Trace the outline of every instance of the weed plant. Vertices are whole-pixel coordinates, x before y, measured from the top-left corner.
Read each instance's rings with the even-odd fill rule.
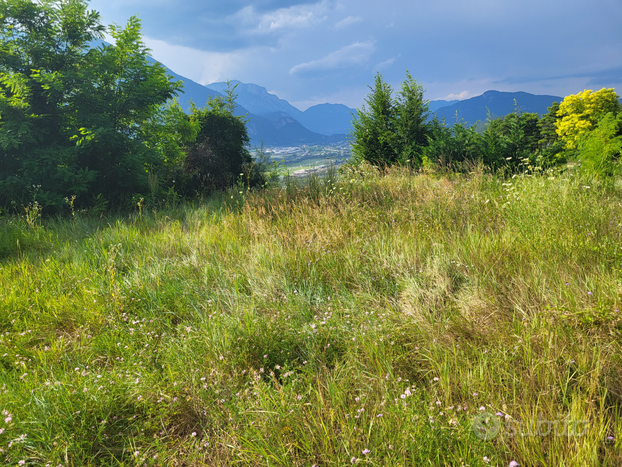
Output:
[[[468,175],[416,173],[402,167],[382,172],[365,166],[302,182],[290,178],[284,187],[255,192],[234,190],[197,205],[181,205],[174,209],[144,210],[129,217],[90,218],[78,213],[71,220],[48,220],[31,227],[19,218],[5,218],[0,227],[0,461],[4,465],[79,466],[169,465],[174,466],[410,466],[433,465],[506,466],[513,460],[524,466],[616,466],[622,464],[622,383],[620,306],[622,199],[619,190],[568,173],[498,178],[477,169]]]

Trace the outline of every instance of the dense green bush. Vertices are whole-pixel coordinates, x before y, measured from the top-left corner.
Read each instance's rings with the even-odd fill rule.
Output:
[[[580,138],[579,147],[579,152],[583,170],[603,179],[619,173],[619,160],[622,153],[622,114],[608,113],[599,121],[597,127]]]
[[[222,190],[236,183],[243,175],[245,170],[250,170],[252,158],[247,148],[250,140],[243,118],[233,115],[233,97],[230,93],[230,102],[220,98],[209,100],[203,109],[192,106],[191,120],[197,122],[199,130],[195,141],[187,146],[187,154],[184,164],[186,174],[184,190],[188,193],[203,193],[215,190]]]
[[[102,25],[98,12],[89,11],[84,0],[53,1],[36,3],[29,0],[0,0],[0,165],[0,207],[8,207],[14,201],[20,208],[33,200],[29,189],[38,186],[35,200],[48,214],[67,210],[65,199],[73,199],[77,209],[112,206],[119,208],[134,208],[140,199],[152,202],[163,198],[172,199],[184,194],[191,196],[231,186],[243,179],[248,187],[265,184],[266,161],[254,163],[248,149],[249,140],[244,119],[233,116],[234,94],[208,102],[205,108],[193,107],[191,115],[186,115],[177,102],[171,100],[181,88],[181,82],[173,82],[163,66],[150,58],[142,40],[140,21],[133,16],[124,27]],[[102,38],[106,31],[116,44],[93,47],[94,40]]]
[[[147,144],[143,126],[180,87],[179,83],[171,82],[162,65],[150,62],[141,37],[139,20],[133,16],[124,28],[113,26],[106,28],[101,24],[99,14],[87,9],[87,3],[80,0],[35,3],[28,0],[5,0],[0,3],[0,161],[0,205],[8,206],[12,200],[24,205],[28,198],[28,186],[41,186],[36,200],[48,210],[57,210],[64,206],[64,197],[77,195],[77,204],[86,206],[97,193],[117,202],[137,192],[146,191],[148,183],[147,168],[156,163],[162,156]],[[90,47],[93,41],[102,37],[105,31],[115,39],[115,46]]]

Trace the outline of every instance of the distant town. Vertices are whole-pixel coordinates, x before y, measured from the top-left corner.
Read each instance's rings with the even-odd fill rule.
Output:
[[[264,147],[266,153],[273,161],[278,162],[291,174],[297,176],[304,175],[313,171],[320,171],[332,164],[339,166],[348,160],[351,156],[351,145],[347,142],[326,145],[306,145],[283,147]]]

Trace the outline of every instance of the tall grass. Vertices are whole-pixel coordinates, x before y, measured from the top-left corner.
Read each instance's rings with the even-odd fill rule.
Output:
[[[468,175],[413,174],[404,168],[379,172],[364,167],[302,183],[290,179],[283,189],[225,194],[200,205],[142,212],[131,217],[43,222],[39,239],[18,218],[2,221],[32,240],[18,250],[6,246],[0,268],[0,460],[6,465],[198,465],[315,466],[507,465],[513,460],[524,466],[622,465],[620,271],[621,192],[566,174],[501,179],[476,171]]]

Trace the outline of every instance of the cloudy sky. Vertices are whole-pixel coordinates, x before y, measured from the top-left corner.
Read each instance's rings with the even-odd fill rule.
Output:
[[[406,69],[423,85],[428,99],[461,99],[479,95],[487,90],[518,91],[563,96],[587,89],[615,88],[622,95],[622,2],[618,0],[330,0],[314,1],[290,0],[91,0],[91,8],[100,12],[104,23],[124,24],[130,16],[137,15],[142,20],[144,39],[154,57],[179,74],[203,84],[231,79],[258,84],[303,110],[312,105],[325,102],[342,103],[352,107],[361,106],[377,71],[395,88],[400,87]]]

